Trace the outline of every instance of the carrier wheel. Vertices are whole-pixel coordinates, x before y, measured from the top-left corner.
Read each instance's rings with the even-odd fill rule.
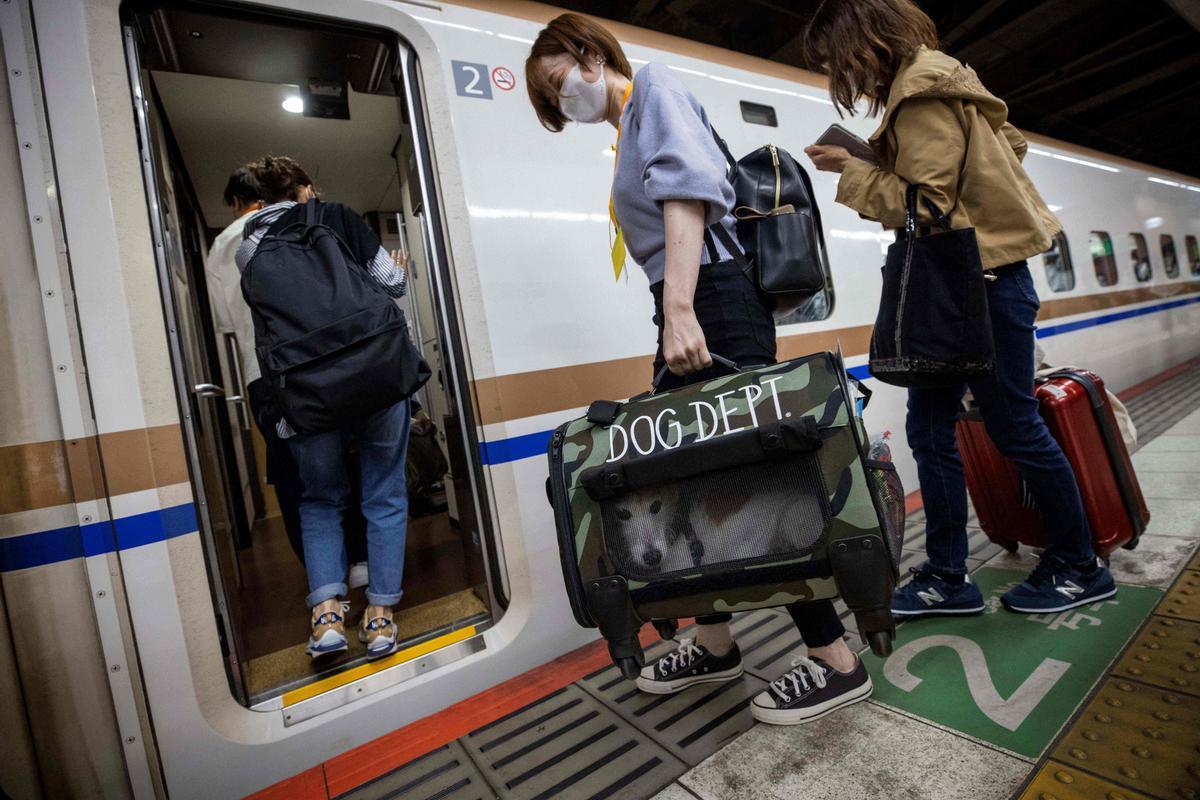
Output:
[[[872,653],[880,657],[888,657],[893,651],[893,647],[894,631],[873,631],[866,634],[868,644]]]
[[[653,620],[652,624],[660,636],[664,640],[673,640],[678,630],[678,621],[674,619],[662,619],[660,620]]]
[[[1010,554],[1016,554],[1019,550],[1019,542],[1015,540],[1008,540],[1001,542],[1001,546]]]
[[[626,679],[630,680],[634,680],[638,678],[640,674],[642,666],[637,660],[631,657],[623,657],[615,660],[616,665]]]

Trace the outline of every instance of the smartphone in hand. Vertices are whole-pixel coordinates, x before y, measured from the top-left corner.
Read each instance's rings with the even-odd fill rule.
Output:
[[[814,143],[818,145],[837,146],[845,148],[852,156],[873,164],[877,164],[877,159],[869,143],[838,124],[832,124],[825,131]]]

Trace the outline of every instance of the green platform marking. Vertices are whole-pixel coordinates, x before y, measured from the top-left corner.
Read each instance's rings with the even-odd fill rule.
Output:
[[[874,699],[1035,759],[1044,750],[1162,596],[1159,589],[1121,584],[1116,598],[1062,613],[1039,615],[1014,614],[1001,608],[999,595],[1026,577],[1023,572],[985,567],[972,574],[989,607],[982,615],[956,618],[945,617],[911,620],[900,626],[894,654],[885,661],[866,652],[863,657],[875,683]]]

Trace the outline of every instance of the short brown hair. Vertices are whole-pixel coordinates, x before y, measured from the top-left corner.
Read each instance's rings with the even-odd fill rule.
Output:
[[[248,183],[258,192],[258,196],[267,203],[274,203],[286,200],[298,200],[299,190],[305,186],[311,186],[313,182],[297,161],[289,157],[266,155],[246,165]]]
[[[568,54],[582,67],[588,65],[585,53],[601,56],[607,68],[613,69],[632,80],[632,69],[618,41],[608,30],[588,17],[574,13],[564,13],[551,21],[537,36],[525,64],[525,73],[527,92],[539,120],[549,131],[561,132],[568,120],[558,108],[558,94],[561,87],[552,81],[541,61],[541,57]]]
[[[884,105],[896,74],[904,63],[915,55],[922,45],[932,49],[937,48],[937,32],[933,21],[910,0],[823,0],[807,29],[805,37],[807,56],[812,65],[823,65],[830,82],[830,94],[840,117],[845,111],[853,115],[855,102],[862,96],[870,100],[868,115],[875,115]]]

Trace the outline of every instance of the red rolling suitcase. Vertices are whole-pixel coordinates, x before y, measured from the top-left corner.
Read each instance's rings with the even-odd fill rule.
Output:
[[[1151,518],[1100,377],[1088,371],[1061,370],[1039,380],[1035,391],[1043,418],[1073,467],[1092,532],[1094,550],[1104,558],[1119,547],[1132,549]],[[1015,552],[1018,543],[1044,548],[1047,538],[1040,514],[1015,465],[1001,454],[986,433],[977,409],[965,413],[957,423],[956,433],[969,493],[982,528],[989,538]]]

